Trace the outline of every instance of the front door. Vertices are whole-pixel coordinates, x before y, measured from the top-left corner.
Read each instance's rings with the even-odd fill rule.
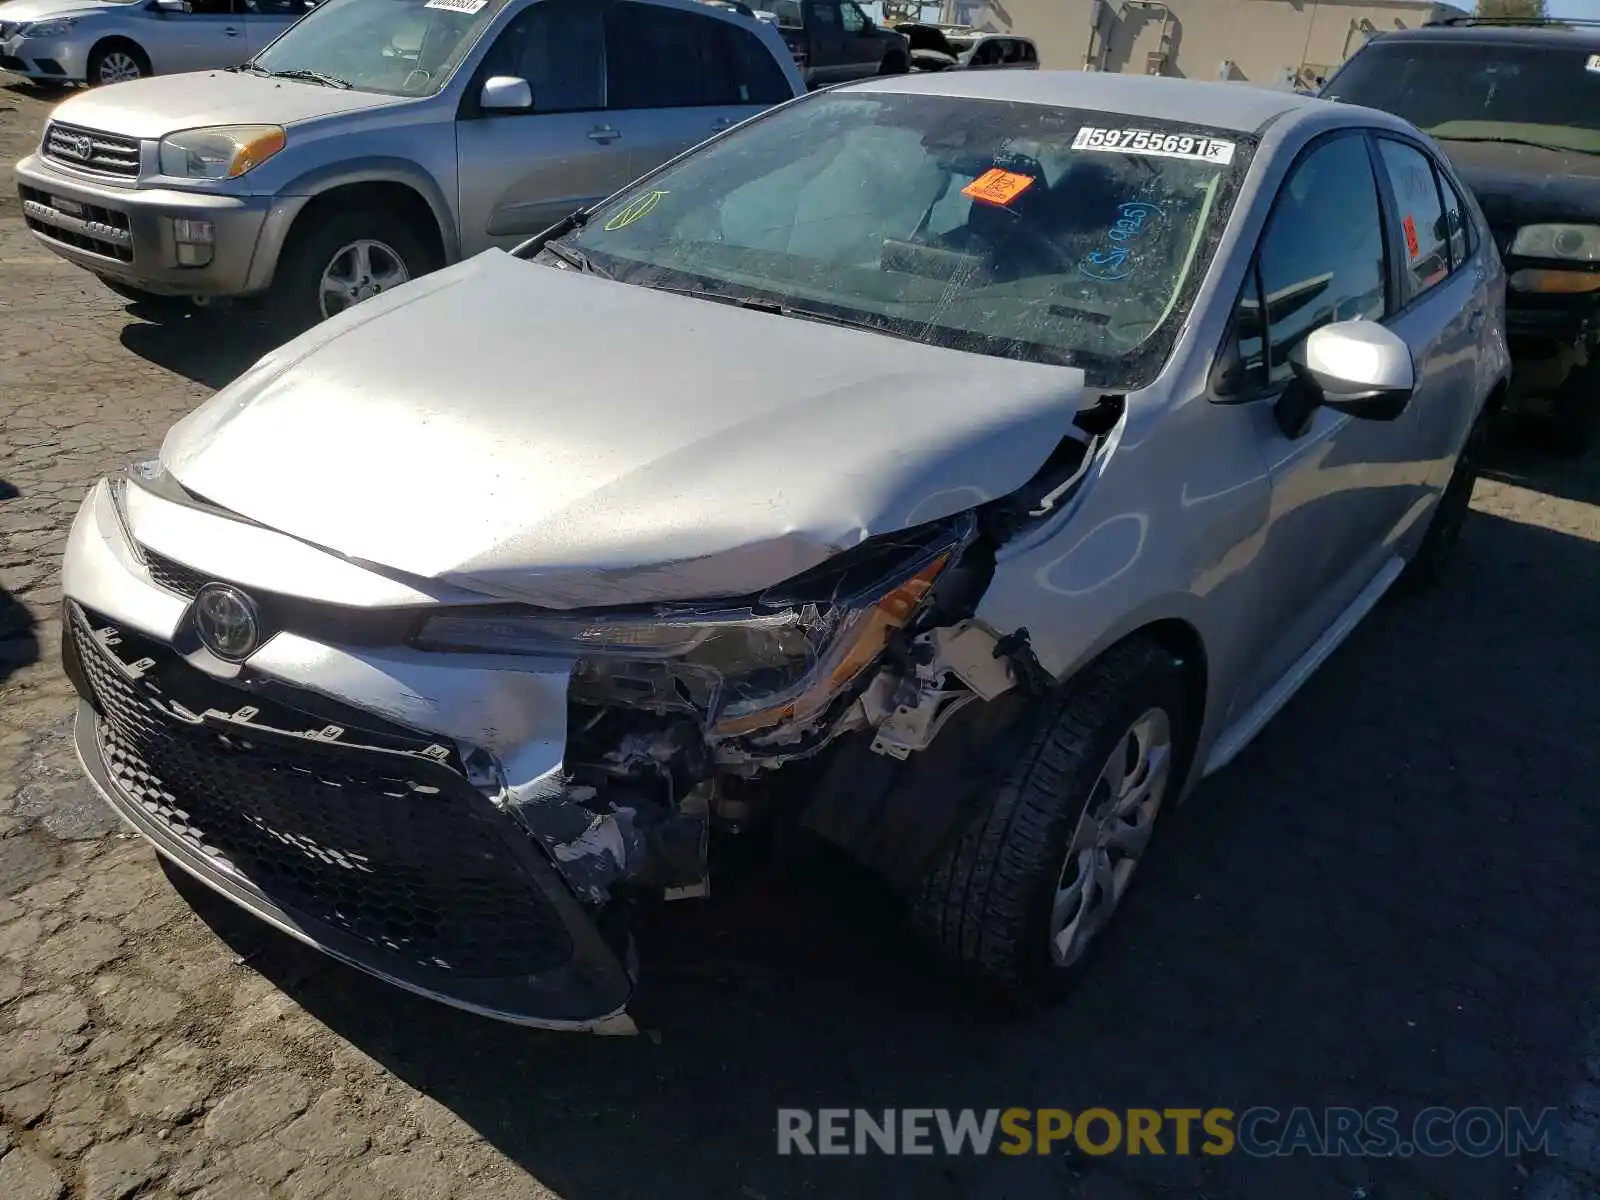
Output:
[[[251,54],[243,12],[234,10],[243,0],[191,0],[189,11],[162,12],[152,29],[149,51],[153,70],[158,74],[170,74],[233,66],[243,62]]]
[[[1408,334],[1392,264],[1393,254],[1367,138],[1358,131],[1322,137],[1303,153],[1276,197],[1236,319],[1244,384],[1237,398],[1247,403],[1272,482],[1271,511],[1255,572],[1260,582],[1256,614],[1246,635],[1258,670],[1234,700],[1239,712],[1279,680],[1375,579],[1394,555],[1394,542],[1418,493],[1421,454],[1417,411],[1430,401],[1425,346],[1417,346],[1419,389],[1410,406],[1394,421],[1358,419],[1323,408],[1315,411],[1306,430],[1284,432],[1276,416],[1278,400],[1291,376],[1288,354],[1319,326],[1354,319],[1381,321],[1405,338]]]
[[[839,0],[839,12],[845,61],[847,66],[846,78],[859,78],[877,73],[883,56],[883,43],[878,37],[873,23],[852,0]]]
[[[631,179],[630,132],[605,105],[605,51],[601,11],[586,0],[544,0],[526,7],[505,28],[474,75],[457,127],[459,205],[463,256],[491,246],[510,247],[574,211],[607,196]],[[476,106],[483,80],[496,75],[527,79],[533,96],[533,107],[525,112],[485,112]]]

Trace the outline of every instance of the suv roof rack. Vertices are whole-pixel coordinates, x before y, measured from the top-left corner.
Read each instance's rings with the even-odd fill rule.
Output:
[[[1439,17],[1425,22],[1423,27],[1456,26],[1551,27],[1600,27],[1600,19],[1499,16],[1477,16],[1468,14]]]

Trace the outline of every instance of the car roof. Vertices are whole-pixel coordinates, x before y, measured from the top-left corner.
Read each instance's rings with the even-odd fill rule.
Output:
[[[1464,23],[1435,24],[1383,33],[1369,41],[1368,46],[1415,42],[1487,44],[1496,45],[1518,44],[1554,48],[1600,49],[1600,27],[1579,25],[1566,26]]]
[[[1042,70],[1025,72],[937,72],[878,77],[843,86],[848,89],[935,95],[981,100],[996,100],[1108,111],[1138,118],[1176,121],[1252,134],[1287,112],[1324,110],[1329,102],[1312,97],[1240,84],[1101,72]]]

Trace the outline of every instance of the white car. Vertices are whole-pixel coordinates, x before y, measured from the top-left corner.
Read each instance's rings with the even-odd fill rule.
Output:
[[[236,66],[254,55],[314,6],[317,0],[11,0],[0,7],[0,69],[43,84],[113,83],[154,75]]]

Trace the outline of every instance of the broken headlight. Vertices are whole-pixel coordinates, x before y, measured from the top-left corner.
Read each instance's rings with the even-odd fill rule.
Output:
[[[701,713],[715,736],[734,737],[817,716],[882,653],[892,632],[910,621],[945,568],[954,560],[968,527],[961,525],[938,530],[940,537],[904,537],[887,546],[873,541],[766,593],[748,606],[728,610],[648,613],[556,614],[519,608],[448,611],[428,618],[413,640],[422,649],[578,657],[574,687],[613,702],[651,708],[689,707]]]

